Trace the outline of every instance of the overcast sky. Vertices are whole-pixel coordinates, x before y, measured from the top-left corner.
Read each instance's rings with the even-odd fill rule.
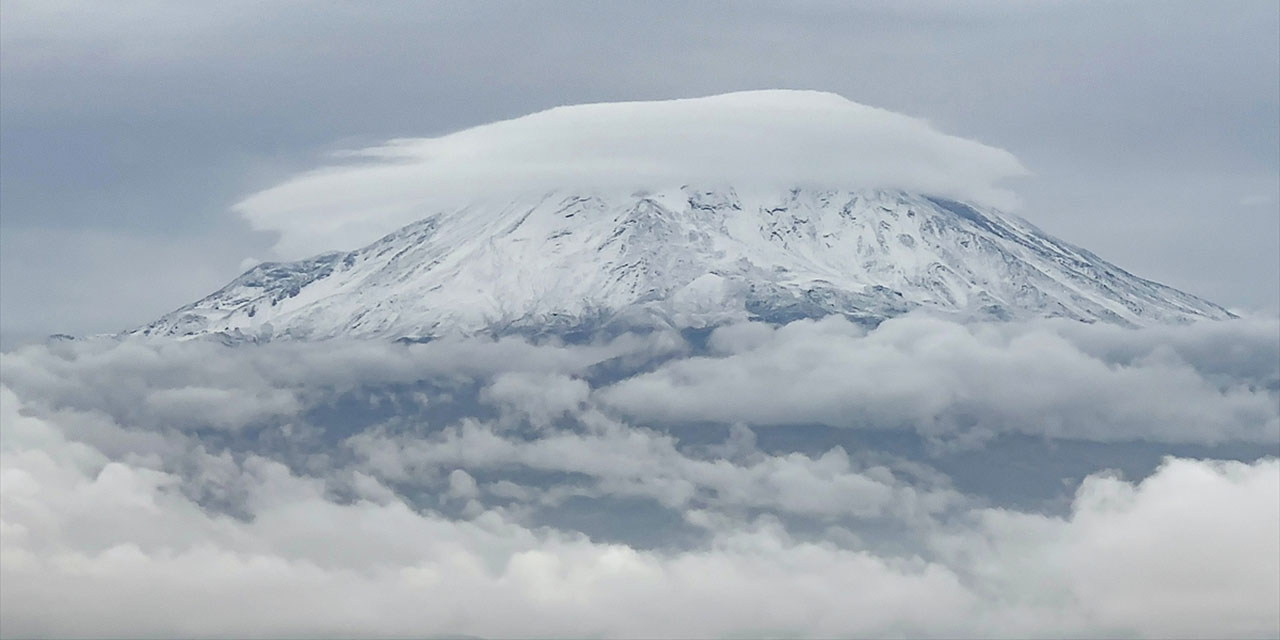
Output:
[[[1137,273],[1237,309],[1273,312],[1280,306],[1280,10],[1274,0],[1256,2],[974,3],[715,3],[94,3],[6,0],[0,14],[0,336],[6,344],[45,334],[113,331],[139,324],[212,291],[237,275],[247,259],[271,259],[272,236],[252,230],[229,209],[245,196],[324,162],[326,153],[404,136],[433,136],[566,103],[684,97],[760,88],[816,88],[927,120],[940,130],[1011,151],[1034,175],[1011,184],[1025,202],[1020,213],[1047,230]]]

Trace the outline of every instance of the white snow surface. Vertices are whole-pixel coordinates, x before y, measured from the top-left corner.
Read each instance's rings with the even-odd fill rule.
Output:
[[[1130,274],[1086,251],[1048,236],[1024,220],[992,208],[898,190],[793,188],[740,190],[729,187],[684,186],[654,191],[556,190],[533,197],[495,197],[435,213],[354,251],[329,253],[298,262],[260,264],[210,296],[167,315],[134,334],[185,337],[215,334],[231,340],[318,339],[341,337],[423,338],[457,334],[558,334],[646,328],[701,328],[747,319],[782,321],[837,313],[870,323],[918,309],[965,319],[1020,319],[1056,317],[1137,325],[1232,317],[1224,308]]]
[[[888,189],[924,193],[1011,209],[1017,198],[999,183],[1027,172],[1012,153],[940,132],[923,120],[853,102],[838,95],[814,91],[772,90],[742,92],[701,98],[566,106],[433,138],[398,139],[376,147],[341,154],[342,162],[297,176],[242,201],[233,208],[255,228],[279,234],[275,250],[280,257],[295,259],[327,251],[353,249],[439,210],[460,207],[482,198],[513,197],[575,186],[611,191],[656,190],[678,184],[727,184],[776,190],[790,187]]]

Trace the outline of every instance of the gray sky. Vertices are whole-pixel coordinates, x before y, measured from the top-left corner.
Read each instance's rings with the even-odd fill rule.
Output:
[[[1036,175],[1012,185],[1024,199],[1022,216],[1132,271],[1235,308],[1273,312],[1280,308],[1280,7],[1272,0],[1258,2],[970,3],[961,8],[945,3],[415,3],[76,3],[6,0],[0,9],[0,334],[5,344],[48,333],[113,331],[141,323],[208,293],[238,274],[243,260],[270,258],[271,236],[254,232],[227,209],[244,196],[322,162],[323,153],[400,136],[429,136],[567,103],[694,96],[757,88],[813,88],[930,120],[941,130],[1010,150]]]

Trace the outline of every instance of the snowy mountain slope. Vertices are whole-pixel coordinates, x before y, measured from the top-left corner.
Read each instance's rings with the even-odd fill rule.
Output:
[[[208,297],[173,312],[133,333],[175,337],[221,334],[231,339],[319,339],[336,337],[419,338],[455,333],[549,333],[662,326],[701,327],[750,318],[778,321],[837,313],[870,323],[920,308],[971,320],[1058,317],[1133,325],[1231,317],[1227,311],[1206,301],[1128,273],[1090,253],[1046,235],[1027,222],[989,208],[894,190],[775,190],[750,193],[736,189],[683,187],[651,192],[557,191],[537,196],[479,203],[429,216],[360,249],[293,262],[260,264]]]

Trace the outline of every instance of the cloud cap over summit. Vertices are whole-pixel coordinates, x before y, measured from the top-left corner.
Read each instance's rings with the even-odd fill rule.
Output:
[[[899,189],[1012,209],[1018,200],[999,182],[1029,173],[1010,152],[937,131],[927,121],[854,102],[833,93],[796,90],[762,90],[687,99],[589,104],[559,107],[434,138],[404,138],[340,155],[352,161],[307,172],[242,200],[235,209],[257,229],[280,233],[276,249],[284,257],[298,257],[328,250],[353,248],[441,209],[501,195],[568,188],[639,189],[701,184],[754,188],[807,187]]]

